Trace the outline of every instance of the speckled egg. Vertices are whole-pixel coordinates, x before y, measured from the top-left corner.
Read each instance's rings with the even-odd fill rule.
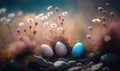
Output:
[[[46,57],[53,57],[54,53],[52,49],[49,45],[46,44],[42,44],[40,50],[41,53]]]
[[[62,56],[60,57],[66,56],[67,52],[67,48],[66,45],[61,42],[58,41],[55,46],[55,51],[57,55]]]
[[[77,43],[73,46],[72,50],[71,54],[72,52],[72,57],[75,58],[79,58],[83,55],[84,51],[84,47],[82,43],[79,42]]]
[[[102,55],[100,59],[102,59],[100,60],[106,63],[113,63],[117,62],[120,58],[118,54],[112,53],[107,53],[103,55]]]

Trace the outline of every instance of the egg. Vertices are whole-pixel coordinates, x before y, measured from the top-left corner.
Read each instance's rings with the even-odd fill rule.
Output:
[[[75,44],[72,49],[71,53],[73,58],[79,58],[83,55],[84,51],[84,47],[82,43],[80,42],[79,42]]]
[[[40,50],[40,51],[44,56],[50,58],[48,57],[53,57],[54,53],[52,49],[49,45],[45,44],[42,44]]]
[[[67,53],[67,49],[66,45],[61,42],[57,41],[59,42],[56,42],[55,49],[55,51],[57,55],[63,57],[64,55],[65,57]]]
[[[103,55],[102,55],[100,59],[102,59],[100,60],[106,63],[114,63],[118,61],[120,57],[119,56],[118,54],[112,53],[107,53]]]

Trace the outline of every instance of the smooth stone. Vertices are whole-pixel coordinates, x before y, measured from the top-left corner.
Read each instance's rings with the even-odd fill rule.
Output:
[[[58,56],[62,57],[66,56],[67,52],[67,48],[66,45],[61,42],[58,41],[55,46],[55,51]]]
[[[80,42],[76,43],[73,47],[72,50],[71,54],[72,52],[72,57],[75,58],[79,58],[83,55],[84,51],[84,47],[82,43]]]
[[[46,57],[51,58],[49,57],[53,57],[54,53],[52,48],[48,45],[46,44],[42,44],[40,48],[40,50],[41,54],[42,54]]]
[[[102,59],[100,60],[106,63],[113,63],[117,62],[120,58],[118,54],[112,53],[107,53],[103,55],[102,55],[100,59]]]
[[[32,56],[36,59],[35,60],[34,64],[38,65],[38,66],[46,68],[49,67],[48,62],[43,58],[39,56],[34,55]]]
[[[57,61],[61,61],[68,62],[69,60],[65,58],[58,58]]]
[[[82,64],[83,63],[79,62],[75,65],[78,66],[82,66]]]
[[[69,64],[63,61],[57,61],[53,64],[54,66],[53,70],[57,71],[61,71],[69,68],[71,66]]]
[[[103,66],[103,63],[99,63],[91,66],[91,71],[95,71],[99,69]]]
[[[78,67],[73,67],[68,69],[67,71],[80,71],[82,67],[80,66],[76,66]]]
[[[68,62],[69,66],[70,64],[71,66],[76,64],[76,61],[74,60],[72,60]]]

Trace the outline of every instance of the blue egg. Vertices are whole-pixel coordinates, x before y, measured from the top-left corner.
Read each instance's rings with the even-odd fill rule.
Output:
[[[84,47],[82,43],[79,42],[77,43],[73,46],[72,50],[71,54],[72,52],[72,57],[75,58],[79,58],[83,55],[84,51]]]
[[[114,63],[118,61],[119,59],[119,55],[114,53],[107,53],[103,55],[102,55],[100,59],[101,59],[101,61],[108,63]]]

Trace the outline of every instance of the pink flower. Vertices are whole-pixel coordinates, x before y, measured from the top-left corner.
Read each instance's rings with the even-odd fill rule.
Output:
[[[35,22],[35,26],[39,25],[38,24],[38,22]]]
[[[24,32],[26,32],[26,29],[24,27]]]
[[[85,37],[90,40],[92,38],[90,37],[92,36],[88,35]]]
[[[108,13],[104,10],[103,9],[102,14],[106,15]]]
[[[113,17],[114,17],[115,13],[114,15],[114,12],[110,12],[110,16]]]
[[[92,31],[94,29],[90,26],[89,25],[88,30]]]
[[[32,26],[32,25],[30,25],[29,27],[31,30]]]
[[[34,36],[37,32],[35,29],[33,32]]]
[[[17,33],[21,34],[20,33],[20,29],[17,29]]]
[[[102,21],[106,21],[106,18],[104,16],[100,19],[102,19]]]
[[[59,12],[59,8],[57,6],[55,9],[56,12]]]
[[[106,7],[109,7],[110,5],[110,3],[108,1],[106,4]]]
[[[98,11],[101,11],[102,13],[103,9],[102,7],[98,7]]]

